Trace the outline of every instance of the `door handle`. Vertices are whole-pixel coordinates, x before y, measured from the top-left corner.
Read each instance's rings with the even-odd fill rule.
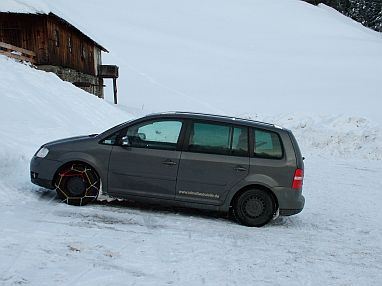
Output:
[[[172,166],[177,165],[177,163],[171,160],[166,160],[161,163],[165,165]]]
[[[241,166],[238,166],[234,167],[235,172],[236,171],[239,171],[244,172],[242,171],[247,171],[247,168],[245,168]]]

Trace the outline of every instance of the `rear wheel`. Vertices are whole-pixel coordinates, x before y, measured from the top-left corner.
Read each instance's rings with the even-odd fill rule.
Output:
[[[268,223],[272,219],[274,211],[274,202],[272,196],[266,191],[259,189],[250,189],[240,194],[238,198],[234,201],[233,206],[233,212],[236,219],[239,223],[247,226],[256,227],[260,227]]]
[[[100,179],[97,173],[90,167],[83,164],[74,164],[61,170],[58,175],[55,184],[56,190],[58,197],[66,203],[70,205],[74,205],[81,206],[93,201],[96,199],[99,193],[100,185]]]

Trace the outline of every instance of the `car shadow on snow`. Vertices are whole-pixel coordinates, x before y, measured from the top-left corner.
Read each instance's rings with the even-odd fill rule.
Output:
[[[133,201],[127,200],[114,200],[110,202],[104,201],[97,201],[93,203],[101,206],[105,206],[114,208],[119,209],[131,209],[140,211],[144,212],[148,212],[162,214],[175,214],[180,216],[189,217],[191,216],[194,217],[211,220],[218,220],[223,221],[234,224],[237,224],[236,220],[231,212],[227,213],[220,212],[208,210],[196,209],[183,207],[173,206],[166,206],[154,204],[145,203],[141,203]],[[276,219],[272,219],[265,227],[277,227],[296,228],[300,228],[303,222],[295,216],[292,217],[277,217]]]
[[[109,211],[116,212],[121,212],[125,209],[133,210],[148,213],[152,213],[164,215],[175,215],[185,217],[194,217],[203,219],[224,221],[228,223],[236,224],[234,217],[231,213],[225,213],[214,211],[172,206],[168,206],[146,203],[141,203],[129,200],[117,200],[107,201],[106,200],[100,201],[98,200],[90,204],[102,207],[107,207]],[[285,227],[289,228],[300,227],[301,223],[299,219],[288,217],[278,217],[267,224],[265,227]],[[58,197],[55,191],[49,190],[43,188],[39,188],[32,191],[40,201],[44,201],[55,204],[59,203],[63,203]]]
[[[110,202],[104,201],[97,201],[93,203],[98,205],[103,206],[111,207],[117,209],[124,209],[126,208],[146,212],[151,212],[163,214],[173,214],[185,216],[189,217],[190,216],[203,218],[210,219],[220,219],[231,220],[227,214],[214,211],[203,210],[183,207],[170,206],[166,206],[157,204],[147,203],[141,203],[129,200],[114,200]]]
[[[135,210],[147,213],[153,213],[167,215],[175,215],[185,217],[191,217],[200,218],[208,220],[216,220],[227,223],[237,224],[236,220],[231,212],[225,213],[215,211],[172,206],[167,206],[145,203],[141,203],[133,201],[127,200],[115,200],[110,202],[104,201],[97,201],[93,203],[101,206],[111,207],[120,210],[126,209]],[[272,220],[264,227],[266,228],[270,227],[287,228],[300,228],[303,222],[295,217],[278,217]]]

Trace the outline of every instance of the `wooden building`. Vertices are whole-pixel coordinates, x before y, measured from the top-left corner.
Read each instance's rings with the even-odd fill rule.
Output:
[[[118,76],[118,67],[114,66],[107,66],[102,67],[102,57],[101,52],[108,52],[104,47],[64,19],[51,12],[41,13],[21,13],[2,11],[0,8],[0,42],[34,52],[35,56],[34,64],[40,69],[56,73],[62,79],[68,81],[81,88],[102,98],[103,98],[103,78],[113,78],[115,84],[115,80]],[[116,93],[116,85],[114,89]]]

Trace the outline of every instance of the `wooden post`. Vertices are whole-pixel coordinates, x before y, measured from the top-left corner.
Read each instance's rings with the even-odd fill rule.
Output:
[[[101,78],[112,78],[113,80],[114,101],[114,105],[118,103],[117,94],[117,79],[119,76],[119,70],[118,66],[112,65],[100,65],[98,68],[98,76]]]
[[[114,104],[117,104],[117,81],[116,83],[117,79],[115,78],[113,78],[113,82],[114,98]]]

